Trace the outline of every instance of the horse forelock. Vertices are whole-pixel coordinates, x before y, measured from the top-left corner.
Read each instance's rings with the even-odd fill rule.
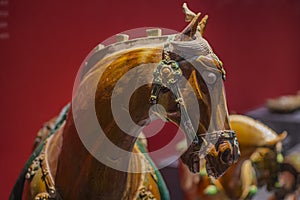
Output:
[[[200,37],[194,40],[184,41],[172,41],[171,44],[173,47],[175,52],[178,51],[181,57],[187,57],[198,56],[202,55],[205,56],[209,54],[212,51],[210,46],[206,40],[204,38]]]

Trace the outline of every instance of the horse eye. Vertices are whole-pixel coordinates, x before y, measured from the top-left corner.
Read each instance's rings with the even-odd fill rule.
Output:
[[[204,75],[203,73],[206,82],[209,84],[214,84],[216,82],[217,78],[216,74],[215,73],[206,71],[205,73],[204,71]]]

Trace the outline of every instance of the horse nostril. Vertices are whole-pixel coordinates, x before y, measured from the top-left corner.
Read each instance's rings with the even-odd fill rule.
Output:
[[[227,149],[223,152],[222,152],[220,157],[221,161],[225,164],[232,164],[232,160],[231,151],[229,147],[228,149]]]

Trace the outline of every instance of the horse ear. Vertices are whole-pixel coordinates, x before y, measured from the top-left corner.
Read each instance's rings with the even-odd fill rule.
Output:
[[[202,37],[203,36],[206,26],[208,18],[208,15],[205,15],[201,20],[199,24],[200,29],[200,33]]]
[[[193,39],[195,34],[197,31],[198,26],[199,22],[200,14],[199,12],[192,20],[184,30],[180,33],[176,39],[177,40],[181,41],[184,40],[189,40]]]
[[[186,16],[185,21],[188,22],[192,21],[192,19],[197,15],[187,7],[187,3],[183,3],[182,9],[183,7],[183,12],[184,12]]]
[[[186,22],[191,22],[196,15],[195,13],[188,8],[186,3],[184,3],[182,7],[183,8],[183,12],[184,12],[186,16],[185,19]],[[199,29],[199,33],[200,31],[201,36],[203,36],[206,26],[208,18],[208,15],[205,15],[201,20],[199,24],[198,23]]]
[[[267,146],[272,146],[278,143],[279,142],[283,141],[286,137],[287,136],[287,132],[285,131],[281,132],[283,133],[277,135],[277,137],[276,137],[272,140],[267,142],[266,145]]]

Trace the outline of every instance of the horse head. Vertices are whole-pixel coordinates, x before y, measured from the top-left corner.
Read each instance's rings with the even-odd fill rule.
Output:
[[[240,115],[230,115],[232,128],[236,131],[242,153],[248,149],[252,149],[253,153],[251,154],[250,159],[255,170],[258,188],[266,184],[268,190],[272,190],[276,189],[276,184],[278,181],[278,176],[280,169],[280,165],[283,161],[283,157],[281,153],[282,149],[282,141],[286,138],[287,134],[286,132],[279,134],[275,133],[275,131],[265,125],[264,124],[249,117]]]
[[[200,169],[200,160],[201,156],[206,159],[206,166],[208,174],[216,178],[222,175],[239,157],[239,148],[234,131],[230,128],[223,84],[226,78],[226,74],[222,63],[216,55],[207,41],[203,37],[206,22],[208,17],[206,16],[200,20],[200,13],[196,14],[189,10],[184,3],[184,10],[187,16],[186,20],[190,22],[186,28],[181,32],[168,39],[164,46],[162,53],[162,59],[154,73],[154,87],[150,101],[155,105],[159,95],[159,102],[165,109],[164,114],[165,118],[179,126],[186,133],[188,146],[185,152],[181,157],[182,161],[187,165],[192,172],[197,173]],[[193,96],[197,98],[193,102]]]

